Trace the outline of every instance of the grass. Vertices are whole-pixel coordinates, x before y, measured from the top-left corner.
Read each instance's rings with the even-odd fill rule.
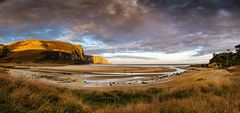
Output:
[[[24,63],[46,63],[57,62],[61,64],[66,64],[70,63],[71,64],[75,64],[75,63],[79,64],[83,63],[84,57],[83,49],[80,45],[76,45],[65,42],[54,41],[46,40],[23,40],[25,41],[20,41],[6,45],[4,47],[8,48],[4,55],[3,53],[3,46],[1,46],[0,47],[0,52],[1,62],[4,63],[8,63],[10,62],[19,64]],[[80,58],[79,59],[75,58],[77,59],[72,60],[72,57],[76,58],[75,57],[75,56]],[[50,61],[52,62],[48,62],[48,60]]]
[[[0,70],[0,113],[23,113],[32,112],[36,113],[43,112],[50,113],[54,112],[61,113],[82,113],[86,112],[103,113],[204,113],[238,113],[240,110],[240,68],[227,69],[232,74],[226,77],[232,82],[229,84],[221,84],[221,85],[213,83],[201,84],[199,86],[198,82],[202,82],[206,79],[204,78],[195,81],[197,85],[192,85],[184,83],[179,83],[179,87],[175,88],[152,88],[145,90],[129,90],[103,91],[77,90],[72,90],[48,85],[37,82],[29,81],[18,78],[7,76],[5,72]]]
[[[64,89],[58,89],[54,87],[49,86],[31,82],[28,82],[21,79],[8,77],[6,76],[1,76],[0,81],[1,88],[0,89],[0,103],[0,112],[11,112],[11,113],[15,112],[19,113],[34,112],[61,112],[59,113],[68,112],[70,113],[75,112],[86,112],[84,109],[85,105],[83,105],[79,99],[73,96],[71,96],[71,92],[69,92],[69,90],[64,91]]]
[[[0,69],[0,74],[3,73],[7,73],[7,70],[5,69]]]

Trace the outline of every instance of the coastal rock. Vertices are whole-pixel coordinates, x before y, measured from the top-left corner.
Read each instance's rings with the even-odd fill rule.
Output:
[[[75,64],[79,64],[96,63],[94,59],[93,62],[86,61],[86,60],[83,49],[81,45],[77,45],[65,42],[56,41],[44,40],[23,40],[25,41],[20,41],[6,45],[0,45],[0,62],[11,63],[48,63]],[[101,61],[104,62],[104,60]],[[87,59],[89,58],[88,56]]]
[[[208,64],[208,67],[211,68],[219,68],[218,64],[215,62]]]
[[[87,55],[85,56],[88,62],[92,64],[110,64],[110,63],[107,59],[100,56],[97,56]]]
[[[2,44],[0,44],[0,59],[6,56],[8,51],[7,47]]]
[[[2,55],[3,57],[3,51],[4,45],[0,44],[0,59],[1,57]]]

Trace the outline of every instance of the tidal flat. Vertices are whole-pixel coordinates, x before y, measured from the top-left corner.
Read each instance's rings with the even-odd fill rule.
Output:
[[[26,67],[22,66],[15,66],[15,68],[7,68],[9,75],[43,82],[73,89],[81,89],[101,87],[114,87],[127,86],[132,87],[130,86],[148,85],[159,82],[166,79],[168,80],[170,78],[185,72],[187,71],[185,69],[177,68],[176,66],[172,66],[144,65],[134,65],[136,66],[128,65],[73,65],[66,66],[30,66]]]
[[[231,67],[226,69],[208,68],[192,67],[186,66],[188,67],[177,67],[188,71],[161,79],[157,82],[146,84],[130,85],[130,84],[115,86],[88,87],[80,88],[75,85],[72,85],[76,87],[69,87],[69,83],[72,83],[70,78],[66,80],[59,76],[72,76],[70,72],[55,70],[50,70],[54,72],[48,72],[48,70],[41,70],[49,74],[43,74],[49,76],[44,78],[49,80],[49,81],[38,79],[33,76],[24,75],[23,77],[18,75],[9,75],[12,70],[15,74],[19,74],[21,69],[23,72],[31,70],[31,72],[37,74],[42,72],[33,71],[38,67],[29,68],[23,67],[0,69],[0,102],[0,112],[57,112],[62,113],[66,112],[97,113],[120,113],[124,112],[129,113],[147,113],[145,112],[157,113],[161,112],[163,113],[176,112],[187,113],[191,112],[200,113],[204,112],[208,113],[217,112],[224,112],[239,113],[239,83],[240,67]],[[64,85],[49,82],[50,80],[55,81],[62,81]],[[60,77],[48,77],[53,73]]]

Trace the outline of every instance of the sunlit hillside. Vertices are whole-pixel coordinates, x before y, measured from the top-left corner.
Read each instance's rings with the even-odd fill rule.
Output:
[[[240,0],[0,0],[0,113],[240,113]]]
[[[30,50],[37,50],[54,51],[58,51],[62,52],[71,53],[71,54],[75,52],[76,52],[76,48],[80,50],[77,51],[81,54],[83,54],[83,49],[82,51],[81,45],[74,45],[69,43],[56,41],[52,41],[38,40],[26,40],[24,41],[19,41],[8,45],[12,52],[16,52]]]
[[[57,41],[49,40],[22,40],[24,41],[19,41],[15,42],[5,45],[1,45],[0,48],[0,60],[1,62],[10,63],[41,63],[52,63],[57,64],[55,63],[68,64],[109,64],[108,60],[100,56],[96,56],[86,55],[85,56],[83,48],[79,45],[73,44],[66,42]]]

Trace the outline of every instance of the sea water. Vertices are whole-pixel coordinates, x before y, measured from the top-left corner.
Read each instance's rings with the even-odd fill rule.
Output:
[[[122,84],[128,84],[132,85],[132,84],[136,85],[143,84],[147,84],[151,83],[156,82],[164,78],[174,77],[176,75],[186,72],[187,70],[179,68],[178,67],[184,66],[188,66],[191,64],[113,64],[99,65],[95,64],[92,66],[107,66],[126,67],[166,67],[171,68],[176,70],[177,71],[169,72],[146,72],[142,73],[136,72],[138,73],[126,72],[119,73],[111,72],[99,72],[91,74],[84,74],[82,75],[84,80],[84,86],[86,87],[105,86],[112,86]],[[127,77],[123,77],[108,79],[110,78],[104,79],[96,79],[92,80],[87,78],[89,77],[98,76],[95,74],[98,74],[102,76],[129,76]],[[154,77],[142,76],[143,75],[155,75]]]

